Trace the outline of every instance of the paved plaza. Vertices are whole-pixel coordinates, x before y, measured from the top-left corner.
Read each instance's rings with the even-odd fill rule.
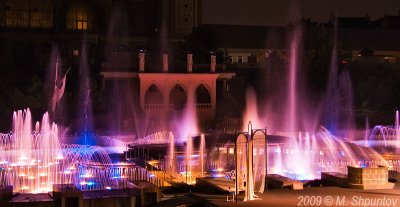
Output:
[[[271,189],[266,192],[257,195],[262,199],[248,202],[243,202],[243,195],[241,194],[237,202],[226,201],[226,195],[215,195],[195,194],[200,197],[204,198],[219,206],[226,207],[230,206],[253,207],[263,207],[268,206],[272,207],[307,206],[360,206],[364,207],[371,206],[391,206],[395,207],[400,206],[400,188],[397,188],[389,190],[363,190],[351,189],[336,187],[312,187],[297,191],[282,189]]]

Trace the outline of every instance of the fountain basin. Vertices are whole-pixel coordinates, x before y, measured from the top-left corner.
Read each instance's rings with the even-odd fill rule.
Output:
[[[303,190],[303,183],[299,181],[280,175],[276,174],[269,174],[267,177],[267,182],[269,187],[280,188],[289,188],[293,190]]]
[[[345,174],[334,172],[325,172],[321,173],[322,180],[327,181],[342,187],[347,187],[357,189],[365,189],[363,190],[372,189],[394,189],[395,183],[388,182],[389,178],[389,172],[388,167],[384,166],[372,167],[360,167],[348,166],[348,172],[347,177]]]
[[[373,167],[369,167],[365,168],[359,167],[348,166],[348,178],[349,186],[350,188],[363,189],[393,189],[395,184],[388,181],[389,177],[388,168],[384,166]]]

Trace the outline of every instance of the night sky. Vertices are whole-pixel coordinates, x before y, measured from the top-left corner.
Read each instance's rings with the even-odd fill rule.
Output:
[[[325,22],[328,20],[332,12],[342,17],[366,16],[367,13],[373,20],[386,14],[391,15],[398,15],[400,10],[400,0],[245,0],[204,0],[203,5],[202,21],[206,24],[225,24],[248,25],[282,25],[286,24],[293,18],[293,14],[299,13],[302,17],[310,18],[316,21]]]

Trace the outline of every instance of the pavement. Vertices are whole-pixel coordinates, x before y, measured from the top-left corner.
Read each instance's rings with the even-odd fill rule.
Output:
[[[237,202],[232,200],[232,196],[228,196],[229,202],[227,199],[227,195],[222,195],[196,194],[196,195],[217,205],[217,206],[226,207],[236,206],[243,207],[281,207],[300,206],[304,207],[329,206],[375,207],[381,206],[390,207],[400,207],[400,189],[398,188],[387,190],[366,190],[352,189],[337,187],[310,187],[303,190],[274,189],[270,189],[262,194],[258,194],[259,200],[243,202],[244,197],[243,193],[238,196]]]

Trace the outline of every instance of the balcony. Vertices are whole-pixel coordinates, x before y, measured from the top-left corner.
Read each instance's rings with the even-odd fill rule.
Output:
[[[144,104],[144,110],[147,111],[163,110],[164,108],[163,104]]]

